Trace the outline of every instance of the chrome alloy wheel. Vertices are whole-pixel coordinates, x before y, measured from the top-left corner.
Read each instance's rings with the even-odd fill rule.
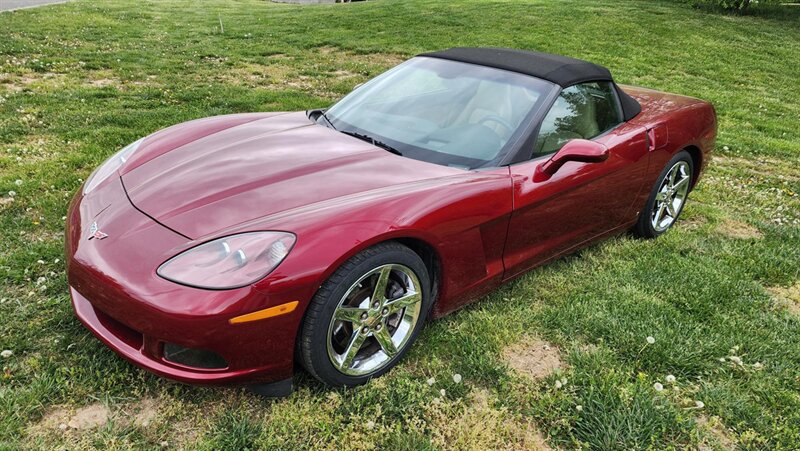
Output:
[[[689,185],[691,178],[691,170],[689,164],[682,160],[675,163],[669,170],[663,180],[656,196],[651,213],[651,223],[655,231],[662,232],[671,226],[675,221],[688,195]]]
[[[384,367],[409,341],[420,316],[422,304],[422,291],[418,277],[410,268],[397,264],[387,264],[375,268],[364,275],[351,286],[339,302],[329,325],[327,349],[330,360],[334,367],[342,373],[351,376],[359,376],[374,372]]]

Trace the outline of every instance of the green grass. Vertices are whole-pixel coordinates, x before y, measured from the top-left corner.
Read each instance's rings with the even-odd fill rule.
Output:
[[[533,447],[544,437],[551,447],[614,449],[725,447],[793,449],[800,443],[800,323],[797,306],[800,274],[800,84],[800,8],[787,6],[743,17],[694,10],[672,2],[614,1],[383,1],[302,8],[259,1],[76,1],[64,5],[0,14],[0,347],[15,354],[0,361],[0,448],[96,448],[283,449],[326,448],[459,449]],[[453,315],[430,324],[405,361],[385,377],[353,390],[329,390],[300,372],[295,395],[279,401],[264,400],[239,389],[207,389],[178,385],[135,369],[102,345],[72,316],[64,273],[62,232],[68,199],[95,166],[126,143],[172,124],[199,117],[245,111],[295,110],[324,105],[411,54],[458,45],[509,46],[573,55],[607,65],[619,81],[712,100],[719,114],[718,152],[675,229],[653,242],[619,237],[539,269]],[[559,372],[534,381],[512,370],[503,356],[509,345],[523,346],[534,336],[556,345],[567,365]],[[94,428],[60,430],[78,409],[95,404],[108,409],[110,419]],[[135,419],[149,411],[153,419],[149,424]],[[659,393],[652,386],[658,381],[667,387]],[[665,383],[666,374],[677,376],[674,384]],[[734,353],[744,364],[730,362]]]

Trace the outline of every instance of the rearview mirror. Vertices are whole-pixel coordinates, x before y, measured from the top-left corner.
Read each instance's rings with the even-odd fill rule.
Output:
[[[559,170],[566,162],[571,161],[590,163],[596,163],[605,161],[608,157],[609,153],[607,148],[602,144],[590,140],[580,139],[573,139],[568,142],[548,160],[537,166],[533,180],[537,182],[547,180]]]

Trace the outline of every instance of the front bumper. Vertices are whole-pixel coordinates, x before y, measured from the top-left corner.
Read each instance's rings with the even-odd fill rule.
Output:
[[[233,325],[228,322],[233,317],[299,299],[300,291],[284,291],[280,293],[263,293],[250,286],[232,290],[205,290],[183,286],[161,279],[155,269],[180,247],[185,247],[188,239],[162,226],[134,208],[127,199],[121,181],[117,178],[107,182],[87,196],[77,195],[70,206],[65,243],[68,278],[73,306],[80,321],[110,348],[131,362],[158,375],[183,382],[200,384],[265,383],[284,380],[292,376],[295,339],[303,309],[265,320]],[[227,366],[211,369],[187,366],[165,359],[163,348],[167,342],[186,348],[208,350],[223,358]],[[93,222],[108,236],[103,239],[88,239]]]

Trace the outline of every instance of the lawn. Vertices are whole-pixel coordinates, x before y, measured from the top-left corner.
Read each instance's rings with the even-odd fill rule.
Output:
[[[800,444],[800,246],[800,7],[788,6],[744,17],[693,10],[672,1],[390,1],[299,7],[258,0],[79,1],[0,15],[0,349],[14,352],[0,359],[0,449],[30,448],[345,449],[626,448],[707,448],[796,449]],[[238,388],[197,388],[166,381],[133,367],[104,347],[72,315],[64,272],[62,231],[68,201],[93,168],[119,148],[153,131],[190,119],[233,112],[295,110],[327,105],[356,85],[414,54],[459,45],[521,47],[571,55],[607,65],[618,81],[710,99],[719,115],[718,150],[675,229],[653,242],[620,236],[538,269],[447,318],[430,323],[406,359],[388,375],[357,389],[331,391],[300,371],[293,396],[272,402]]]

